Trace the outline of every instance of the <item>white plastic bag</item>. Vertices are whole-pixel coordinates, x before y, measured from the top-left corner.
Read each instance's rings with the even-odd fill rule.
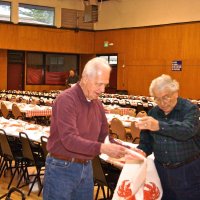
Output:
[[[132,150],[129,150],[131,154],[132,154],[136,157],[138,157],[141,161],[139,162],[128,160],[127,159],[124,165],[117,184],[112,200],[160,200],[162,196],[162,189],[159,177],[153,161],[152,158],[146,158],[144,156],[142,161],[141,157],[141,155],[136,152]]]
[[[129,154],[130,155],[134,155],[132,156],[139,159],[131,159],[131,156],[126,157],[122,159],[125,163],[121,162],[121,158],[120,160],[114,159],[104,155],[102,158],[111,163],[122,168],[122,169],[112,200],[161,200],[162,194],[162,188],[158,174],[154,163],[153,158],[150,157],[146,158],[140,154],[133,150],[129,149],[127,150]],[[134,144],[130,144],[126,142],[120,141],[121,144],[127,145],[131,147],[136,147],[132,145]],[[105,140],[105,143],[110,143],[108,136]]]

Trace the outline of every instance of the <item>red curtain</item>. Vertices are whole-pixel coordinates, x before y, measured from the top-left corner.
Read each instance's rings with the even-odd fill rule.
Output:
[[[27,84],[42,84],[42,69],[32,68],[34,67],[30,67],[28,68],[27,69]]]
[[[67,73],[65,72],[46,72],[45,80],[45,84],[54,84],[61,85],[65,84],[65,82],[67,77]]]

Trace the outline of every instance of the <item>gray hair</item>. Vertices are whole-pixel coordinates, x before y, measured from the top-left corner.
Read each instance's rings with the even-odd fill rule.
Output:
[[[162,91],[162,90],[167,88],[168,89],[172,92],[175,92],[179,90],[179,84],[176,80],[172,79],[169,75],[163,74],[162,75],[158,77],[153,80],[152,81],[149,88],[149,92],[151,96],[154,96],[154,90],[157,90]]]
[[[111,69],[111,68],[107,61],[105,59],[98,57],[96,57],[87,62],[82,73],[82,77],[84,76],[89,76],[87,77],[95,76],[99,71],[100,73],[103,69],[107,69],[110,73]]]

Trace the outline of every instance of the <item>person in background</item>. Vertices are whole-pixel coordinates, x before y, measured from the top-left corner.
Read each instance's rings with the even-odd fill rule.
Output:
[[[162,200],[196,200],[200,199],[200,117],[200,112],[197,106],[193,104],[188,100],[181,98],[178,93],[179,89],[179,83],[168,75],[162,75],[152,81],[149,89],[151,97],[152,95],[157,105],[149,111],[148,116],[142,118],[136,125],[140,130],[141,128],[139,149],[143,150],[148,157],[153,151],[155,158],[155,163],[161,182],[163,189],[163,196]]]
[[[93,173],[91,160],[96,156],[103,153],[115,158],[120,158],[125,156],[126,152],[126,148],[120,145],[113,143],[105,145],[104,140],[108,133],[108,125],[104,109],[101,103],[98,99],[99,95],[104,92],[106,86],[109,82],[111,68],[105,60],[101,58],[94,58],[85,65],[80,82],[75,85],[75,86],[64,91],[58,96],[53,106],[51,122],[50,134],[47,145],[47,149],[49,153],[46,160],[46,164],[44,181],[43,200],[53,200],[57,199],[62,200],[93,200],[93,189],[94,185],[93,180]]]
[[[76,75],[74,70],[70,70],[69,73],[69,75],[66,81],[66,86],[69,87],[70,87],[79,81],[79,79],[78,75]]]

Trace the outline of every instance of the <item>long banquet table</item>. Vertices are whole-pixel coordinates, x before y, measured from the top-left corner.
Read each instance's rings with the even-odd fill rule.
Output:
[[[5,117],[0,117],[0,129],[3,129],[6,133],[8,135],[12,136],[19,137],[19,132],[25,132],[31,140],[40,142],[40,140],[41,136],[45,136],[47,137],[49,136],[50,128],[49,126],[42,126],[37,124],[33,124],[26,122],[22,120],[8,119],[3,118]]]
[[[51,116],[52,114],[52,107],[50,106],[41,106],[30,104],[23,103],[19,103],[7,101],[0,101],[0,102],[4,102],[7,107],[11,112],[12,108],[12,104],[14,103],[17,104],[19,108],[22,113],[26,113],[25,114],[26,117],[41,116]],[[1,107],[1,103],[0,105]]]

